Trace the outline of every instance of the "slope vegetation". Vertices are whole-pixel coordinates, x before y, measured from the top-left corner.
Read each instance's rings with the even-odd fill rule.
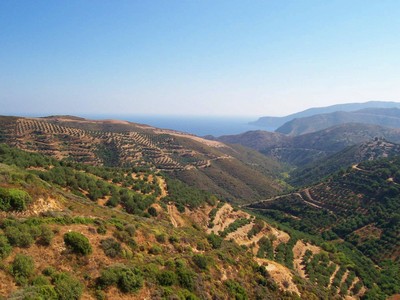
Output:
[[[277,180],[282,168],[279,163],[272,159],[263,156],[249,149],[239,149],[235,147],[230,147],[220,142],[206,140],[192,135],[169,130],[163,130],[144,125],[124,121],[108,120],[98,121],[66,116],[55,116],[44,118],[34,118],[0,117],[0,141],[27,151],[43,153],[57,159],[65,159],[69,161],[83,163],[94,166],[119,167],[143,167],[166,172],[171,176],[181,179],[217,194],[227,199],[240,202],[263,198],[282,191],[282,187]]]
[[[315,132],[292,137],[281,134],[260,131],[248,132],[238,135],[224,136],[219,139],[226,143],[233,143],[251,147],[269,157],[273,157],[279,161],[285,163],[298,167],[304,166],[318,160],[334,154],[345,149],[347,147],[369,141],[375,138],[382,138],[388,141],[396,143],[400,143],[400,129],[383,127],[375,125],[350,123],[335,126]]]
[[[367,142],[348,147],[345,149],[335,154],[323,159],[314,162],[303,167],[298,168],[291,172],[288,181],[291,185],[298,186],[308,185],[319,181],[323,178],[340,170],[365,161],[369,161],[389,157],[395,156],[400,154],[400,145],[389,142],[383,139],[375,138],[375,139]]]
[[[369,161],[354,165],[346,170],[342,170],[335,175],[329,177],[324,181],[294,193],[250,205],[256,209],[262,209],[263,213],[268,214],[281,221],[286,223],[295,228],[312,233],[319,233],[327,239],[333,239],[340,238],[350,242],[366,255],[378,263],[388,259],[396,261],[400,250],[400,229],[399,224],[400,204],[398,200],[399,191],[400,158],[396,156],[391,158]]]
[[[12,299],[160,299],[164,298],[183,299],[354,299],[381,299],[396,292],[383,278],[381,272],[362,254],[334,241],[323,241],[320,237],[299,232],[233,206],[208,193],[196,189],[178,180],[165,178],[161,172],[144,168],[97,167],[57,160],[34,153],[29,153],[3,145],[0,149],[0,175],[1,209],[0,236],[1,282],[0,295]]]

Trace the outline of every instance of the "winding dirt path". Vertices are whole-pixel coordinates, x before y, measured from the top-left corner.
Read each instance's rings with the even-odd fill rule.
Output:
[[[156,176],[156,179],[160,188],[161,192],[161,194],[157,197],[157,201],[158,201],[168,196],[168,191],[166,182],[164,178],[160,176]]]
[[[172,225],[176,228],[177,227],[181,227],[184,225],[184,221],[183,220],[180,216],[178,211],[175,205],[173,204],[168,204],[167,207],[168,214],[169,214]]]

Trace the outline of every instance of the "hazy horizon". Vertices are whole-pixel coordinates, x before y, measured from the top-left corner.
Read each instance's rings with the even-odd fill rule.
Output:
[[[310,108],[343,103],[365,102],[377,99],[384,101],[396,101],[400,92],[398,70],[400,66],[400,40],[396,39],[400,26],[400,2],[396,1],[256,1],[249,3],[241,1],[120,1],[116,2],[102,1],[93,2],[72,1],[64,2],[42,1],[0,1],[0,90],[1,114],[39,115],[62,114],[80,115],[85,114],[211,116],[283,116]]]

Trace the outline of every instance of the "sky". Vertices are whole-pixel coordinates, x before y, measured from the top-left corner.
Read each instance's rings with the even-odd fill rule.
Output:
[[[1,0],[0,5],[0,115],[97,114],[208,115],[239,116],[284,115],[309,108],[349,102],[363,102],[373,100],[400,101],[400,1],[344,0],[302,0],[224,1],[212,0],[92,1],[86,0],[42,1]]]

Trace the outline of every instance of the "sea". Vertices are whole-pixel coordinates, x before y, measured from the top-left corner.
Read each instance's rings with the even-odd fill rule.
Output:
[[[238,116],[234,117],[218,116],[165,116],[143,115],[110,115],[104,114],[100,115],[80,115],[81,117],[98,120],[105,119],[115,119],[128,121],[152,126],[165,129],[170,129],[193,134],[199,136],[204,136],[211,135],[216,137],[224,135],[232,135],[254,130],[267,130],[267,128],[248,124],[258,119],[258,116]]]

